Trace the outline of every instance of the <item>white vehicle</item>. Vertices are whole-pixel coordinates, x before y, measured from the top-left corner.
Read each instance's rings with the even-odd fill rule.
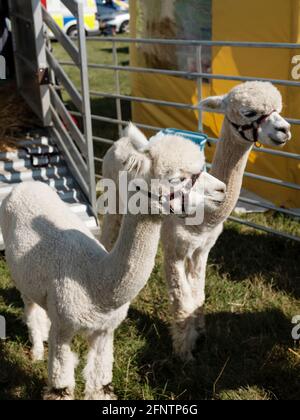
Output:
[[[130,14],[128,13],[118,13],[120,14],[116,14],[114,18],[111,20],[107,20],[106,22],[107,24],[116,28],[116,32],[119,33],[128,33],[129,31]]]
[[[60,0],[43,0],[43,3],[46,7],[48,11],[58,25],[67,35],[72,36],[76,36],[77,34],[76,18],[72,15],[68,8],[64,6]],[[87,35],[92,35],[98,33],[99,29],[99,23],[96,17],[97,13],[97,8],[95,0],[83,0],[84,8],[84,20],[85,28]]]

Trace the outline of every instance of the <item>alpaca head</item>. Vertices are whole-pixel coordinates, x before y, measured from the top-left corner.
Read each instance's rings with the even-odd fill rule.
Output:
[[[178,136],[171,136],[167,135],[158,137],[148,141],[146,137],[131,123],[128,129],[127,137],[130,147],[127,146],[128,153],[125,161],[123,160],[124,169],[127,170],[131,178],[138,179],[143,179],[151,189],[152,194],[149,194],[152,208],[157,207],[164,214],[164,207],[161,202],[165,200],[170,204],[171,212],[177,213],[181,213],[184,206],[184,215],[190,215],[194,213],[200,205],[205,205],[206,209],[219,205],[225,200],[226,185],[204,172],[205,166],[205,162],[204,153],[200,151],[199,147],[190,141]]]
[[[280,93],[277,88],[268,82],[253,81],[244,83],[235,87],[226,95],[207,98],[200,103],[201,107],[210,111],[224,112],[234,138],[241,142],[253,144],[258,141],[265,145],[274,146],[284,146],[291,138],[290,124],[280,115],[282,108],[282,98]]]

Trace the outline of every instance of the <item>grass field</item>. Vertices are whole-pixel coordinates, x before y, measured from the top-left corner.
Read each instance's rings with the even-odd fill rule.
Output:
[[[206,306],[208,331],[207,340],[196,361],[186,365],[181,363],[172,356],[172,348],[168,329],[170,321],[166,289],[162,271],[162,254],[158,253],[156,265],[149,282],[132,306],[127,319],[117,331],[115,345],[114,385],[119,399],[194,399],[239,400],[300,399],[300,349],[294,346],[291,336],[292,325],[291,320],[293,316],[300,313],[300,272],[299,268],[300,244],[269,236],[232,223],[227,223],[225,231],[210,256],[207,275],[207,302]],[[22,323],[22,304],[18,292],[13,288],[3,255],[0,259],[0,312],[7,320],[7,341],[0,341],[0,399],[39,399],[46,382],[46,363],[32,363],[29,356],[30,347],[26,329]],[[250,216],[250,220],[300,235],[299,222],[274,213]],[[114,91],[114,81],[111,75],[105,72],[90,71],[91,89]],[[89,47],[90,62],[112,62],[110,46],[91,43]],[[80,374],[86,352],[86,345],[79,338],[74,341],[74,348],[81,357],[81,363],[77,371],[78,398],[82,398],[83,382]],[[111,116],[115,115],[114,101],[98,99],[92,103],[93,112]],[[94,130],[103,137],[117,138],[117,130],[99,123]],[[119,52],[121,62],[128,62],[128,47],[123,45]],[[126,77],[122,76],[122,94],[130,94],[130,87]],[[125,119],[130,116],[128,106],[123,104]],[[59,46],[55,45],[55,54],[64,58]],[[76,78],[75,70],[71,68],[70,73]],[[100,147],[97,152],[104,153]]]

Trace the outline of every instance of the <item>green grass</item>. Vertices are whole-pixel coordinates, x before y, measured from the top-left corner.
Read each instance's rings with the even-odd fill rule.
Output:
[[[162,268],[162,252],[158,253],[155,269],[147,285],[132,305],[128,317],[117,331],[115,345],[114,386],[119,399],[155,399],[159,400],[188,399],[254,400],[287,399],[300,399],[300,359],[290,349],[300,352],[293,342],[291,336],[291,318],[300,312],[300,275],[299,268],[300,244],[275,237],[232,223],[227,223],[225,231],[210,255],[207,273],[207,340],[193,364],[183,364],[173,356],[169,332],[170,318],[166,288]],[[46,363],[31,363],[29,355],[30,346],[26,329],[22,322],[22,303],[18,292],[13,288],[3,256],[0,256],[0,312],[7,320],[7,340],[0,342],[0,399],[39,399],[46,382]],[[300,235],[299,222],[271,212],[264,215],[254,215],[247,217],[252,221]],[[114,92],[114,81],[108,73],[91,70],[90,79],[92,89]],[[111,62],[111,51],[108,44],[102,48],[94,42],[89,45],[90,62]],[[81,362],[77,372],[78,398],[82,398],[83,384],[81,373],[86,353],[86,345],[79,337],[74,342],[74,349],[80,356]],[[116,117],[114,101],[97,99],[92,102],[93,112],[103,115]],[[116,128],[106,124],[98,124],[94,128],[97,135],[114,139],[118,137]],[[122,94],[130,94],[129,81],[122,75]],[[120,62],[128,62],[128,50],[122,45],[120,52]],[[129,104],[123,103],[125,118],[130,117]],[[65,59],[58,45],[54,45],[56,54]],[[96,153],[103,154],[105,148],[96,148]],[[77,77],[71,68],[72,76]]]
[[[116,332],[115,346],[114,384],[118,397],[123,399],[300,399],[300,359],[289,350],[294,346],[291,337],[291,318],[300,311],[299,302],[300,295],[299,268],[297,261],[300,249],[298,244],[254,232],[229,222],[222,236],[211,254],[208,267],[207,298],[206,310],[208,331],[206,344],[199,351],[197,362],[186,365],[173,358],[169,330],[170,317],[166,289],[162,273],[162,255],[159,251],[155,268],[148,284],[133,304],[126,320]],[[3,256],[0,261],[0,313],[6,317],[8,337],[0,346],[1,369],[0,374],[0,399],[39,399],[46,382],[46,363],[31,363],[29,355],[30,348],[26,329],[21,320],[22,304],[18,293],[11,284]],[[78,398],[82,397],[83,383],[80,371],[83,366],[86,347],[80,338],[74,341],[74,348],[81,357],[81,363],[78,370]]]

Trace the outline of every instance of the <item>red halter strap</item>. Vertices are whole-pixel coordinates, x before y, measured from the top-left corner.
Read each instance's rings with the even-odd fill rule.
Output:
[[[253,142],[254,143],[258,142],[259,138],[258,137],[258,130],[260,125],[269,117],[275,112],[277,112],[274,110],[268,114],[262,116],[255,121],[254,120],[251,124],[243,125],[239,125],[233,122],[227,117],[226,116],[227,119],[234,128],[238,131],[242,138],[249,142]],[[245,132],[251,130],[252,130],[253,134],[253,140],[251,140],[246,136]]]

